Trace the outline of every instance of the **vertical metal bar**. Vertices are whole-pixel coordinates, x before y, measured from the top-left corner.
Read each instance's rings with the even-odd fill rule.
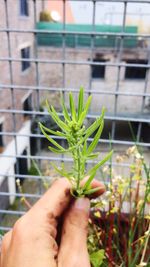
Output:
[[[117,80],[115,92],[115,98],[114,111],[114,115],[118,114],[117,113],[118,96],[117,92],[119,91],[120,80],[120,76],[121,68],[122,67],[118,66],[117,76]],[[125,30],[126,19],[127,7],[127,2],[124,2],[124,7],[123,18],[122,31],[124,34]],[[122,35],[121,37],[119,49],[118,58],[118,62],[121,62],[122,58],[123,48],[123,44],[124,38]],[[112,134],[111,139],[113,140],[115,138],[116,122],[114,121],[112,121]]]
[[[40,85],[39,80],[39,72],[38,63],[36,60],[35,64],[36,78],[36,86],[39,86]],[[34,50],[35,58],[38,58],[38,54],[37,43],[37,37],[35,32],[34,34]],[[36,17],[37,11],[36,4],[36,0],[33,0],[34,10],[34,26],[36,26],[36,21],[37,23]],[[38,112],[40,107],[40,102],[39,89],[37,89],[36,91],[37,107]]]
[[[91,1],[93,2],[93,6],[92,19],[92,32],[96,31],[95,30],[95,23],[96,7],[96,2],[95,0]],[[90,54],[90,60],[92,63],[94,56],[94,47],[95,49],[94,44],[95,36],[93,35],[89,36],[91,37],[91,41]],[[89,95],[92,93],[90,92],[92,88],[92,65],[90,65],[90,69],[89,80],[89,91],[88,95]]]
[[[146,69],[146,74],[144,86],[142,101],[141,110],[141,114],[145,113],[144,112],[145,100],[145,97],[146,99],[145,94],[147,91],[149,79],[150,69],[148,69],[150,68]],[[138,127],[137,134],[137,138],[136,136],[137,141],[140,141],[142,128],[142,122],[139,122]],[[150,49],[148,49],[148,64],[150,64]]]
[[[63,0],[63,31],[65,31],[66,27],[66,0]],[[63,47],[62,52],[62,61],[64,61],[66,59],[66,44],[65,40],[66,38],[66,34],[63,34],[63,45],[62,49]],[[63,79],[62,82],[62,87],[65,88],[66,84],[66,78],[65,67],[66,67],[64,62],[62,64]],[[65,97],[65,91],[64,89],[63,93],[64,99]]]
[[[66,34],[64,34],[62,35],[63,39],[63,43],[62,46],[63,44],[62,51],[62,62],[63,60],[62,67],[62,77],[63,75],[62,84],[62,88],[64,88],[63,92],[62,93],[62,94],[65,102],[65,98],[66,94],[65,96],[66,80],[66,66],[64,62],[66,58],[66,43],[65,38],[66,40]],[[63,31],[67,30],[66,29],[66,0],[63,0]],[[61,141],[61,145],[64,146],[65,146],[65,143],[63,138]],[[61,161],[64,162],[64,156],[62,153],[61,157]]]
[[[37,61],[35,63],[36,84],[37,88],[36,93],[36,110],[39,111],[40,109],[40,95],[38,87],[40,85],[39,78],[40,74],[39,73],[39,65]],[[33,36],[34,38],[34,50],[35,58],[38,58],[38,54],[37,41],[37,35],[35,32]],[[34,27],[36,26],[37,18],[37,7],[36,5],[37,1],[35,0],[33,0],[34,19]],[[37,152],[39,156],[41,152],[41,139],[39,138],[37,138]],[[41,180],[38,180],[39,186],[39,193],[41,193],[42,189],[42,184]],[[38,162],[40,169],[41,167],[41,161],[39,158]],[[39,135],[40,133],[40,131],[38,127],[37,132]]]
[[[8,4],[8,0],[4,0],[5,5],[5,9],[6,25],[7,30],[9,27],[9,19]],[[8,49],[8,53],[10,59],[12,55],[11,48],[10,32],[8,30],[6,33],[7,37]],[[13,69],[12,62],[13,61],[9,60],[9,67],[10,81],[11,85],[14,84],[13,75]],[[15,109],[16,107],[16,101],[13,87],[10,88],[11,98],[12,108]],[[14,113],[12,114],[13,126],[13,132],[17,133],[17,129],[16,124],[17,126],[16,119],[16,114]],[[15,153],[17,156],[17,136],[15,135],[13,136],[15,143]],[[19,174],[19,164],[16,158],[16,173]]]
[[[92,19],[92,32],[96,31],[95,30],[95,24],[96,8],[96,2],[95,0],[91,1],[93,2],[93,6]],[[91,37],[91,41],[90,54],[90,60],[92,63],[94,56],[94,48],[95,48],[94,44],[95,36],[93,35],[89,36]],[[88,88],[89,86],[88,90],[89,90],[88,96],[91,95],[92,87],[92,65],[88,66],[90,67],[89,80],[89,84]],[[91,111],[91,106],[89,109],[89,114]]]

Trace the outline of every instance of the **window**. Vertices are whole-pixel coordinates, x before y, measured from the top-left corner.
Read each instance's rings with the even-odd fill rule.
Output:
[[[125,72],[125,78],[128,79],[145,79],[146,75],[146,69],[148,68],[142,67],[137,67],[131,66],[127,66]],[[148,64],[148,62],[149,61],[140,59],[135,60],[137,59],[134,59],[130,60],[126,60],[126,63],[131,64]]]
[[[0,123],[0,154],[2,152],[4,147],[3,136],[1,134],[3,130],[3,125],[4,124]]]
[[[92,68],[92,78],[97,79],[104,78],[105,76],[105,66],[103,65],[93,65]],[[99,63],[97,62],[102,63],[107,61],[104,59],[99,59],[95,58],[94,60],[93,58],[93,61]]]
[[[30,47],[26,47],[22,49],[21,50],[21,58],[24,59],[30,59]],[[22,71],[24,71],[30,67],[30,62],[28,61],[23,61],[21,62],[22,66],[21,64]]]
[[[20,0],[20,15],[23,16],[29,16],[29,9],[28,4],[28,0]]]
[[[27,175],[28,171],[28,167],[27,154],[27,150],[25,149],[21,155],[21,156],[25,156],[26,157],[17,158],[16,162],[14,166],[15,173],[16,175],[16,179],[18,179],[19,178],[21,182],[21,184],[22,184],[24,180],[23,176],[21,179],[20,175],[22,174],[23,175]],[[19,174],[19,177],[17,177],[17,174]]]
[[[23,103],[23,110],[26,111],[32,111],[32,94],[30,94],[25,100]],[[24,118],[26,119],[27,117],[27,119],[31,117],[31,115],[27,113],[24,113]]]
[[[0,200],[0,208],[1,210],[6,209],[8,208],[9,204],[9,197],[6,193],[6,195],[1,195]],[[9,192],[8,182],[8,178],[6,176],[3,181],[2,179],[3,182],[0,184],[0,192],[7,193]],[[0,221],[1,221],[3,214],[4,213],[0,213]]]

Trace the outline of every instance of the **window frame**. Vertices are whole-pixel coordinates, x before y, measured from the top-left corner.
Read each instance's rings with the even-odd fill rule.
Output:
[[[4,146],[5,146],[4,141],[4,136],[2,135],[0,135],[0,153],[3,152]],[[0,132],[4,131],[3,130],[4,118],[0,118]]]
[[[21,59],[30,59],[31,51],[31,47],[29,44],[28,46],[24,46],[20,48]],[[28,70],[31,66],[31,62],[29,61],[21,61],[21,69],[22,73],[23,73]],[[24,52],[24,56],[23,54]],[[30,50],[27,50],[28,49]]]
[[[25,17],[25,18],[29,17],[29,1],[27,0],[19,0],[19,14],[21,17]]]
[[[32,90],[28,92],[22,99],[22,109],[24,112],[27,111],[32,111],[33,109],[33,94]],[[31,101],[30,106],[28,109],[25,109],[25,102],[30,98],[31,98],[30,103]],[[24,113],[23,116],[25,120],[31,118],[32,115],[27,113],[28,114]]]
[[[92,65],[91,68],[92,68],[91,72],[91,76],[92,80],[100,80],[103,79],[101,80],[105,79],[106,69],[106,65]],[[98,73],[102,73],[102,76],[94,77],[93,74],[95,70],[96,72],[96,68],[101,68],[101,71]],[[107,60],[103,58],[99,58],[95,57],[94,59],[93,57],[93,62],[101,62],[99,63],[103,62],[106,62]]]
[[[141,67],[142,72],[141,77],[138,77],[137,73],[139,72],[140,74],[140,67],[128,66],[126,66],[125,69],[124,78],[125,80],[134,81],[134,80],[143,81],[146,77],[147,68]],[[144,63],[144,65],[148,64],[148,60],[144,59],[126,59],[125,62],[127,64],[139,64],[143,65]]]

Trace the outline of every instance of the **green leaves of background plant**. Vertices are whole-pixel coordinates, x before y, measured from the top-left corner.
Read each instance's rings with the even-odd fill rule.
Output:
[[[53,119],[60,129],[60,131],[55,131],[50,129],[39,123],[40,128],[45,137],[46,137],[53,146],[48,147],[52,152],[57,153],[71,153],[73,161],[72,172],[70,173],[63,169],[61,169],[54,165],[55,170],[61,175],[63,175],[69,179],[73,183],[74,187],[75,196],[80,197],[94,192],[100,188],[95,189],[91,189],[90,185],[95,176],[98,169],[109,160],[112,155],[112,151],[108,153],[105,157],[87,172],[86,171],[86,164],[88,160],[92,160],[98,157],[100,153],[93,153],[98,144],[103,130],[104,124],[104,118],[105,110],[103,107],[100,117],[96,119],[96,121],[86,129],[84,122],[90,106],[92,98],[92,96],[89,96],[84,106],[84,91],[81,87],[78,98],[77,111],[73,96],[71,92],[69,94],[69,99],[70,111],[69,113],[62,97],[61,102],[64,119],[60,118],[57,113],[53,106],[49,107],[48,102],[46,102],[48,111],[50,115]],[[68,144],[68,148],[64,148],[53,139],[49,134],[59,136],[65,138]],[[87,181],[83,188],[81,188],[80,183],[83,178],[88,175],[89,177]],[[88,146],[88,138],[95,134],[90,144]]]
[[[105,251],[102,249],[100,250],[99,250],[95,252],[94,252],[90,255],[90,259],[92,266],[93,267],[100,267],[102,264],[105,258],[105,254],[104,256]]]

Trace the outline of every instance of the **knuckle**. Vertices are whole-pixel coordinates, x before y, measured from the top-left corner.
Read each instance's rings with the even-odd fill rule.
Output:
[[[61,178],[61,179],[56,180],[55,185],[61,187],[59,188],[66,189],[66,188],[70,189],[70,185],[69,181],[65,178]]]
[[[13,232],[17,233],[21,231],[22,231],[23,225],[23,221],[24,220],[21,219],[17,220],[17,221],[14,226],[13,228]]]
[[[26,222],[25,222],[23,217],[18,220],[17,221],[14,226],[12,232],[12,237],[13,241],[15,240],[19,240],[21,243],[21,239],[22,240],[27,237],[26,233],[26,229],[27,227]]]

